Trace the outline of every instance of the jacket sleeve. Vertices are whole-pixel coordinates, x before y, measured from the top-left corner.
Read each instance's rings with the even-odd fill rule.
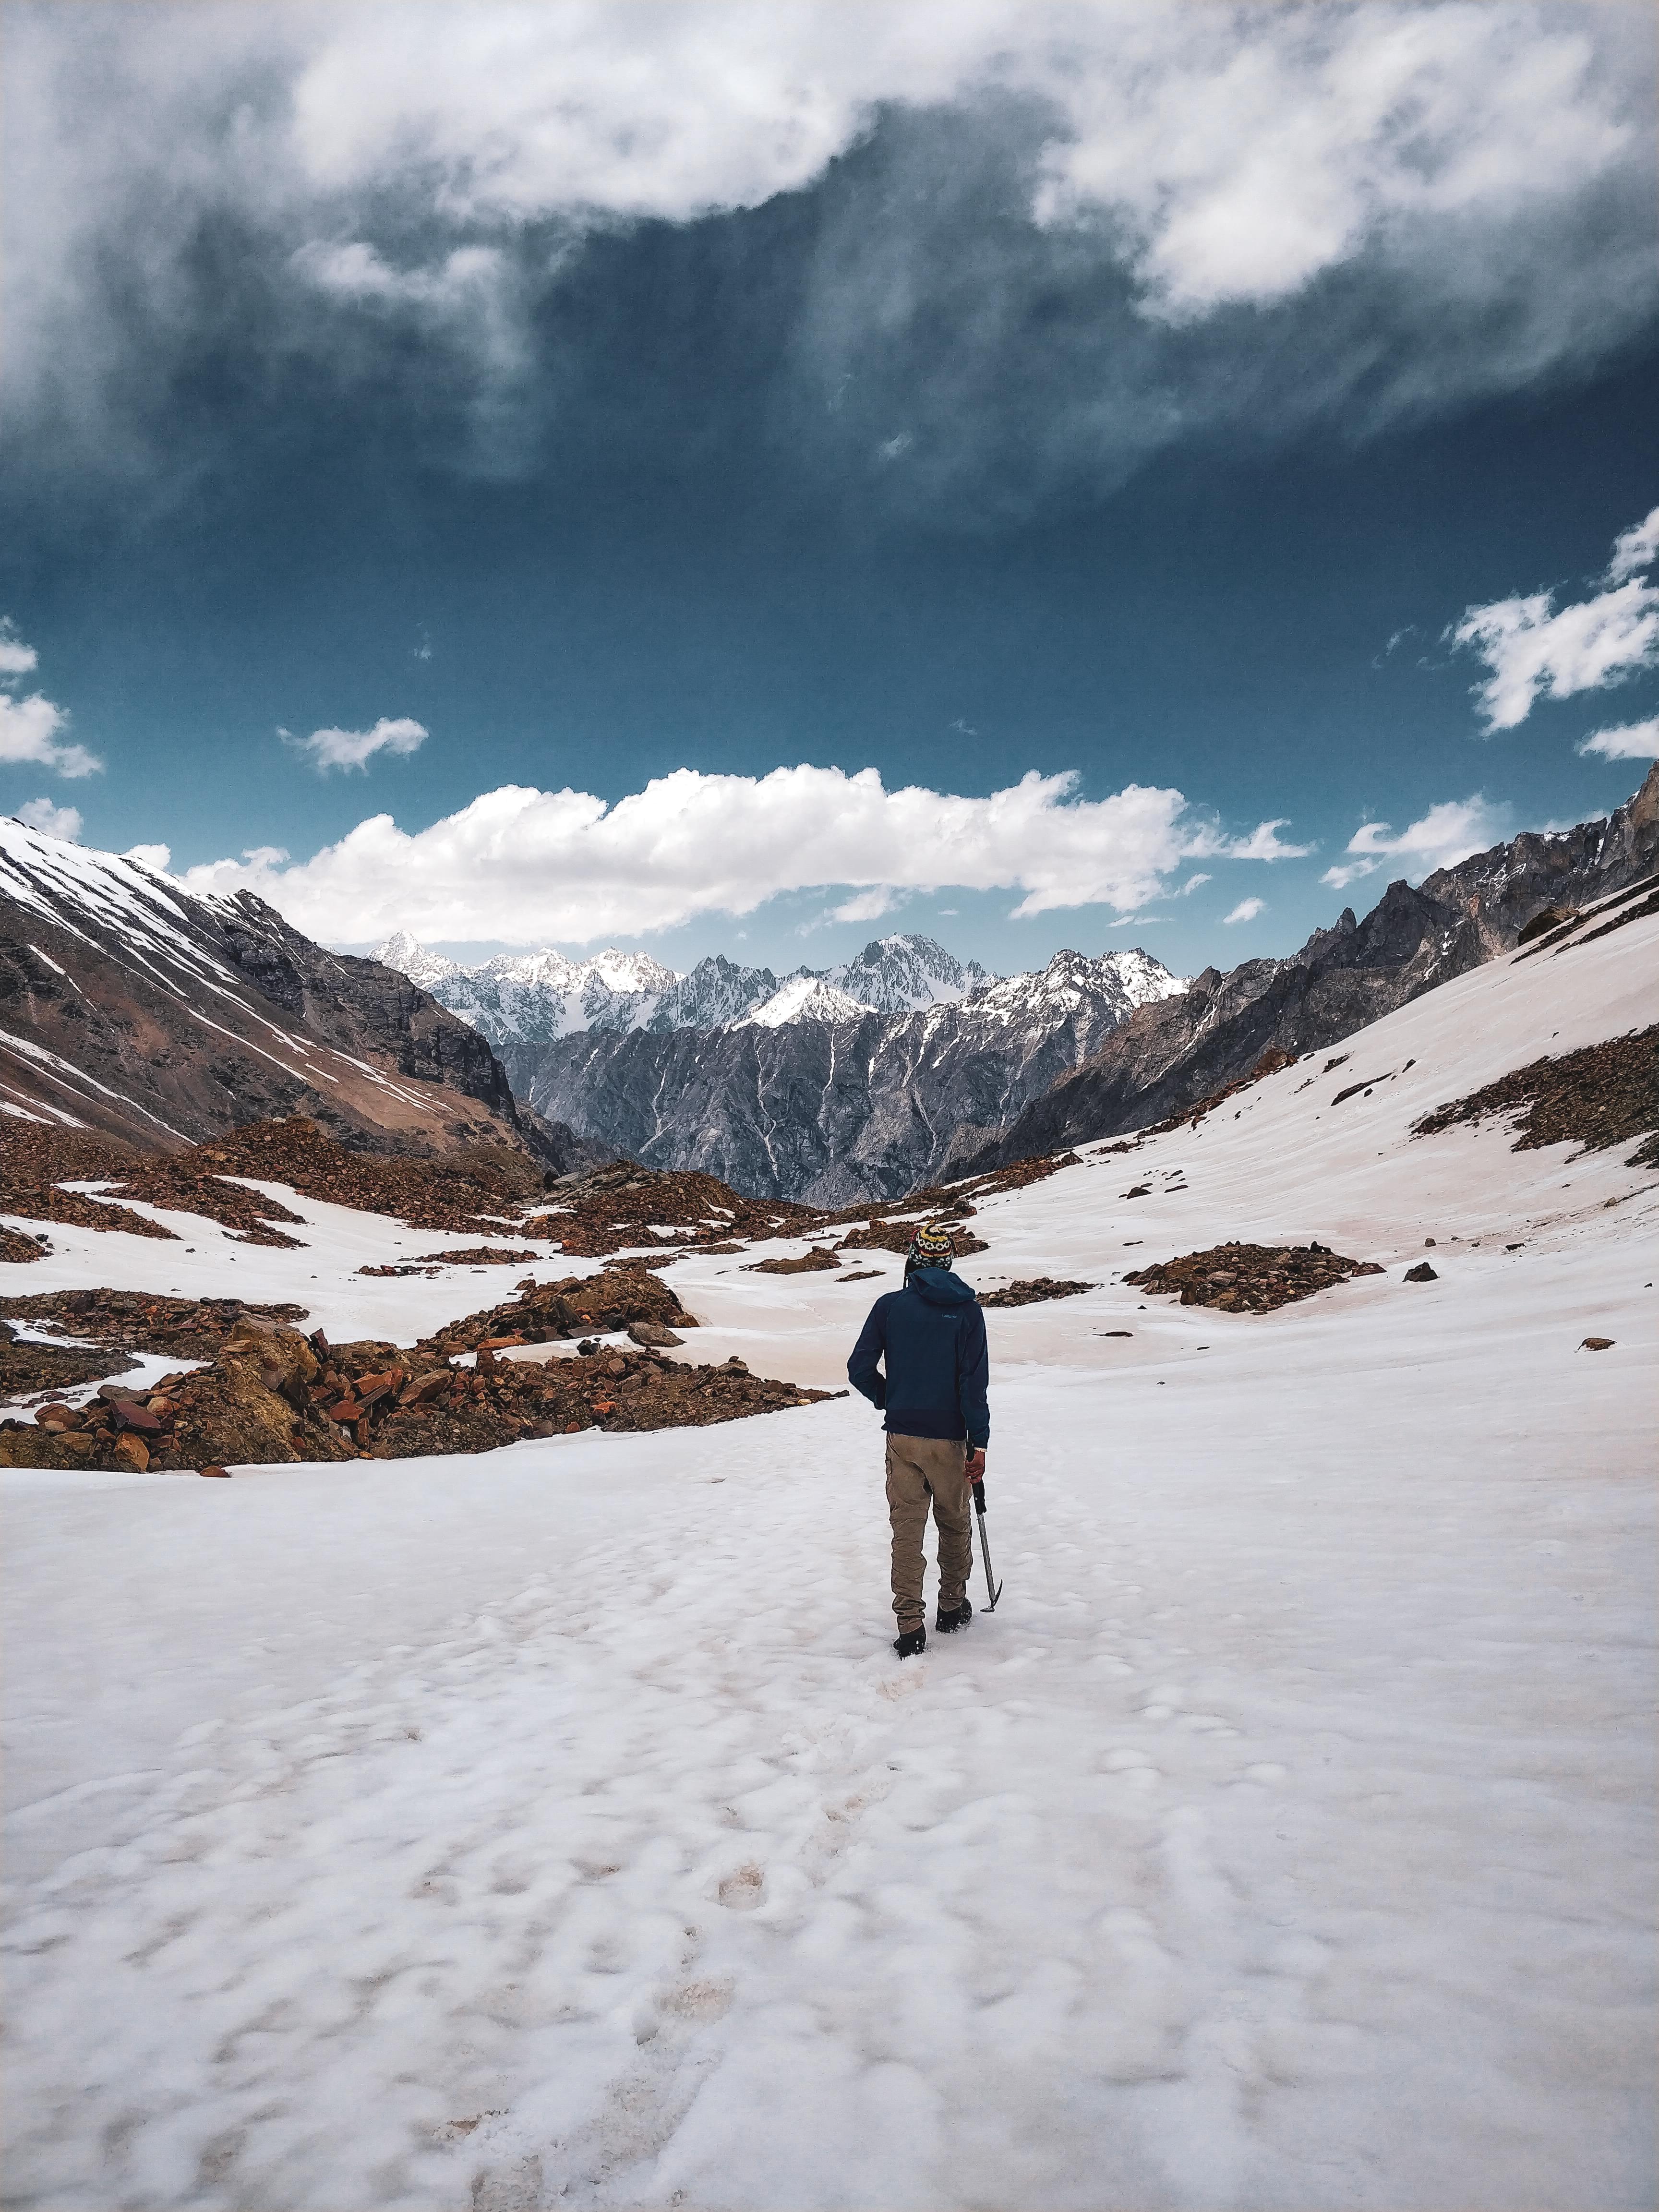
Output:
[[[981,1449],[988,1444],[989,1431],[988,1387],[988,1354],[986,1328],[981,1310],[976,1303],[964,1311],[957,1334],[957,1385],[958,1404],[965,1425],[969,1448]]]
[[[878,1300],[872,1307],[847,1364],[849,1383],[878,1408],[884,1408],[886,1399],[886,1380],[878,1364],[886,1348],[882,1301]]]

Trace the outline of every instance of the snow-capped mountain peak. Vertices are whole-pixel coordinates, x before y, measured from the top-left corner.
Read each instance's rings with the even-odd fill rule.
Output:
[[[869,943],[856,958],[824,972],[823,981],[862,1006],[879,1012],[903,1012],[958,1000],[996,980],[977,962],[961,963],[933,939],[917,934],[894,934]]]
[[[751,1024],[772,1028],[802,1021],[836,1022],[861,1019],[872,1010],[820,975],[805,969],[787,981],[772,997],[743,1018],[738,1026]]]
[[[1054,955],[1044,969],[999,981],[974,996],[974,1012],[992,1019],[1014,1020],[1025,1018],[1039,1006],[1079,1006],[1105,1001],[1122,1019],[1141,1005],[1184,994],[1188,985],[1139,947],[1090,957],[1067,948]]]
[[[435,994],[439,985],[461,970],[453,959],[428,951],[405,932],[396,932],[369,955],[375,961],[402,974],[419,988]]]

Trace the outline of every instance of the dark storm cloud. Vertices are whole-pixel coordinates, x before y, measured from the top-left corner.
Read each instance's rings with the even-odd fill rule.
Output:
[[[604,104],[635,10],[567,18],[502,11],[526,74],[589,75],[550,140],[543,108],[510,108],[492,57],[421,44],[425,10],[356,11],[344,32],[313,12],[194,10],[173,61],[126,19],[36,9],[9,97],[14,208],[49,176],[43,222],[11,299],[14,483],[102,499],[113,478],[147,500],[335,455],[342,466],[548,482],[598,474],[722,472],[887,519],[977,526],[1090,504],[1175,442],[1271,441],[1323,424],[1348,437],[1591,368],[1638,331],[1655,310],[1650,97],[1653,40],[1639,11],[1449,7],[1195,15],[1136,9],[1054,16],[1055,34],[1000,10],[917,17],[944,58],[825,48],[823,17],[780,15],[779,86],[817,70],[823,95],[805,134],[747,141],[750,116],[699,118],[671,82],[627,95],[660,111],[611,117]],[[1395,75],[1392,106],[1354,89]],[[705,46],[732,33],[713,9]]]

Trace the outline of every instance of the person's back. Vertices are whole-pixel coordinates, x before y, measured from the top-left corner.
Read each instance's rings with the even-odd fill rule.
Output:
[[[949,1270],[955,1247],[947,1231],[924,1228],[912,1242],[903,1288],[877,1299],[847,1366],[850,1383],[884,1413],[887,1437],[887,1490],[893,1530],[893,1606],[900,1632],[895,1647],[902,1657],[926,1648],[923,1535],[930,1504],[939,1532],[940,1589],[936,1628],[949,1633],[973,1617],[965,1587],[972,1555],[969,1504],[973,1482],[982,1479],[988,1433],[988,1362],[983,1316],[970,1287]]]

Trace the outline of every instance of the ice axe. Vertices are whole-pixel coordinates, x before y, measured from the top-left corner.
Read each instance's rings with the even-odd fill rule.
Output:
[[[994,1610],[1001,1592],[1001,1585],[994,1582],[993,1571],[985,1522],[986,1508],[983,1483],[981,1479],[972,1484],[975,1509],[988,1592],[987,1613]]]

